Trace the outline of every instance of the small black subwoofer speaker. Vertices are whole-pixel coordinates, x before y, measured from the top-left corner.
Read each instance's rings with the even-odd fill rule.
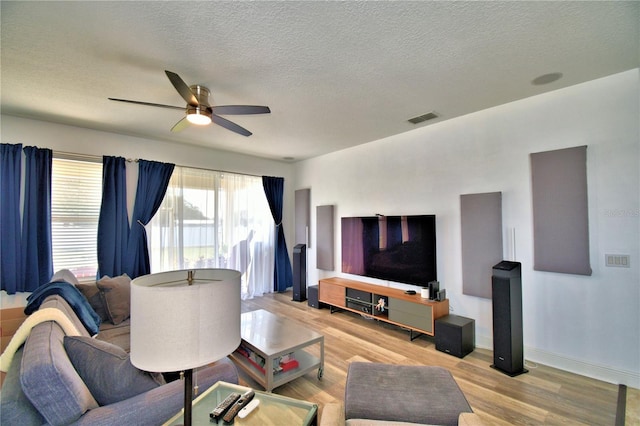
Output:
[[[450,315],[439,318],[435,321],[435,334],[436,350],[444,352],[460,358],[462,358],[473,351],[475,347],[475,320],[455,315]]]
[[[306,300],[306,244],[299,244],[294,246],[293,257],[293,300],[301,302]]]
[[[319,288],[318,284],[313,286],[309,286],[307,289],[308,302],[308,306],[318,309],[322,307],[320,303],[319,302]]]
[[[522,297],[521,278],[521,264],[517,262],[503,261],[493,267],[492,288],[493,332],[494,363],[491,367],[512,377],[529,371],[524,368],[523,341]]]

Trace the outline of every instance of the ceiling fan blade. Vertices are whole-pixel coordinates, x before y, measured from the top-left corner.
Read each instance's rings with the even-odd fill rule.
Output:
[[[271,112],[268,106],[262,106],[240,105],[228,105],[226,106],[216,106],[212,107],[212,111],[217,114],[224,115],[232,115],[255,114],[265,114]]]
[[[171,128],[171,132],[178,132],[183,130],[190,126],[190,123],[185,116],[184,118],[183,118],[179,121]]]
[[[183,81],[179,75],[170,71],[166,70],[164,71],[174,87],[182,97],[189,105],[194,106],[198,106],[199,104],[197,99],[187,84]]]
[[[185,109],[185,107],[181,107],[168,105],[153,103],[138,101],[129,100],[116,98],[108,98],[109,100],[135,104],[149,106],[166,108],[182,110],[183,112]]]
[[[229,130],[237,133],[244,136],[249,136],[253,134],[246,129],[242,127],[237,124],[215,114],[212,114],[212,121],[217,124]]]

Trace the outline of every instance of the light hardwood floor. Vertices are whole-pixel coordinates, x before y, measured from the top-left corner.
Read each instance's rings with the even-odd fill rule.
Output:
[[[319,404],[321,416],[323,404],[343,400],[346,375],[348,364],[353,361],[364,361],[411,365],[436,365],[450,369],[473,409],[487,425],[615,425],[618,386],[541,365],[527,364],[529,373],[512,378],[489,367],[494,359],[490,350],[477,349],[462,360],[436,350],[434,338],[424,335],[410,342],[408,332],[396,326],[367,319],[351,312],[338,312],[330,314],[329,309],[311,309],[306,302],[293,302],[291,292],[267,295],[242,302],[242,312],[264,309],[303,324],[325,335],[325,365],[323,379],[319,381],[313,372],[275,389],[275,393]],[[628,387],[626,425],[640,425],[640,391]],[[248,376],[241,374],[241,383],[260,389]]]

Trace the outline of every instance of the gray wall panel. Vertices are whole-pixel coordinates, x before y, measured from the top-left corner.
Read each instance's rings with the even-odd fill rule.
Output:
[[[316,250],[317,256],[316,263],[317,269],[333,271],[334,269],[334,205],[325,205],[323,206],[317,206],[316,211],[317,234],[316,241]]]
[[[534,230],[534,270],[585,275],[591,275],[592,271],[590,266],[589,249],[587,175],[586,164],[587,146],[577,147],[531,154],[532,197]]]
[[[306,244],[307,248],[311,248],[311,237],[309,233],[310,219],[310,188],[296,190],[294,195],[295,201],[295,244]]]
[[[468,194],[460,196],[461,212],[461,233],[463,294],[491,299],[492,295],[491,281],[492,273],[492,267],[503,259],[502,224],[502,201],[501,192],[491,192],[493,193]]]

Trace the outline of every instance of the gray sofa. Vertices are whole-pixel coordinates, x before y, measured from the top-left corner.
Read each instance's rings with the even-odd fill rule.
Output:
[[[184,406],[184,381],[177,380],[166,383],[162,375],[143,372],[132,366],[128,358],[129,338],[129,325],[128,320],[116,325],[105,323],[101,325],[101,330],[95,338],[91,337],[67,302],[61,296],[53,295],[46,298],[39,309],[54,308],[64,312],[79,332],[80,336],[68,337],[57,321],[44,321],[32,328],[25,343],[15,354],[8,370],[0,395],[0,423],[4,425],[66,425],[70,424],[113,425],[159,425],[173,416]],[[228,358],[194,372],[201,392],[220,380],[238,384],[238,371]]]

